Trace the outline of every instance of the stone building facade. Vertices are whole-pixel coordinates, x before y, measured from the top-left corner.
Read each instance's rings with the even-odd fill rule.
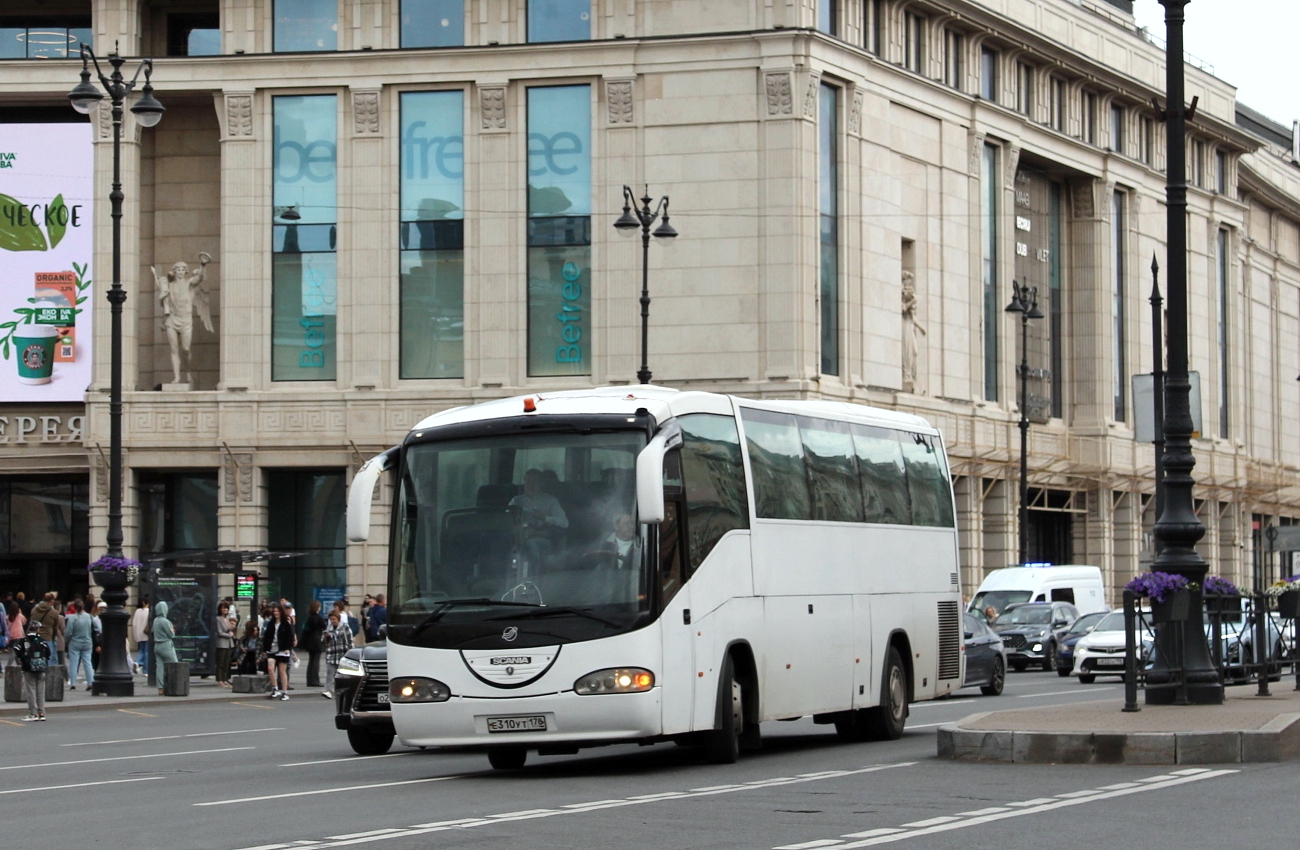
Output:
[[[1027,331],[1031,560],[1100,564],[1112,590],[1144,567],[1153,523],[1151,445],[1137,442],[1132,376],[1152,370],[1149,264],[1164,253],[1164,131],[1152,102],[1162,94],[1164,51],[1136,26],[1125,0],[735,0],[337,0],[50,0],[39,19],[0,13],[0,40],[22,31],[27,55],[1,46],[0,121],[64,121],[80,64],[56,54],[34,62],[31,33],[64,27],[70,40],[92,39],[96,52],[154,56],[153,83],[168,112],[151,130],[127,120],[123,139],[127,550],[132,554],[183,548],[265,548],[308,553],[270,574],[295,601],[382,590],[386,544],[345,545],[341,532],[342,496],[351,472],[433,410],[524,392],[636,382],[640,246],[615,233],[623,184],[670,197],[676,245],[652,245],[650,363],[656,383],[750,396],[831,398],[918,412],[942,428],[953,463],[966,592],[989,570],[1015,561],[1019,319],[1004,312],[1015,281],[1036,287],[1044,317]],[[1189,63],[1188,95],[1200,98],[1189,139],[1190,349],[1202,396],[1196,498],[1207,532],[1200,549],[1216,573],[1247,583],[1260,553],[1260,527],[1300,517],[1300,361],[1300,169],[1288,130],[1236,103],[1233,87]],[[68,514],[89,531],[57,552],[0,551],[0,582],[33,590],[103,545],[107,509],[108,310],[94,314],[96,373],[83,407],[4,403],[0,449],[7,488],[68,484]],[[195,259],[205,251],[214,332],[196,322],[188,379],[176,385],[152,269]],[[105,110],[92,114],[97,193],[108,198],[112,133]],[[107,284],[111,242],[106,200],[96,209],[97,298]],[[7,495],[11,525],[34,497]],[[916,299],[904,314],[903,280]],[[33,423],[57,415],[52,432]]]

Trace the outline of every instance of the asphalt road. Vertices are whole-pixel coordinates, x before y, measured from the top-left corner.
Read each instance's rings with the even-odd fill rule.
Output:
[[[397,744],[388,756],[357,758],[332,725],[331,704],[307,691],[287,702],[201,703],[55,714],[43,725],[0,720],[0,834],[16,840],[0,846],[26,847],[38,828],[10,829],[39,810],[65,846],[225,850],[351,847],[397,850],[436,848],[722,848],[806,850],[891,844],[915,848],[1126,848],[1295,846],[1294,829],[1285,801],[1298,773],[1294,765],[1241,765],[1183,770],[1154,767],[1022,766],[951,763],[935,759],[934,727],[979,710],[1043,706],[1117,696],[1118,685],[1085,686],[1047,673],[1011,674],[1005,695],[991,699],[972,689],[946,701],[915,705],[904,738],[895,742],[846,745],[809,720],[764,726],[764,749],[732,766],[703,765],[693,751],[668,744],[583,750],[578,756],[538,758],[519,772],[493,772],[481,752],[406,751]]]

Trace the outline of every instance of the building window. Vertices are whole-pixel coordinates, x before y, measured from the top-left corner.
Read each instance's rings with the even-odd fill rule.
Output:
[[[1081,139],[1087,143],[1093,145],[1097,143],[1096,129],[1097,125],[1097,101],[1096,94],[1092,92],[1083,92],[1081,96]]]
[[[84,552],[88,549],[88,485],[84,476],[80,482],[76,483],[43,477],[0,479],[0,557],[14,555],[66,555]]]
[[[908,11],[905,15],[904,64],[908,70],[918,73],[922,72],[924,58],[923,53],[926,18]]]
[[[1206,148],[1204,143],[1200,141],[1195,141],[1192,145],[1192,162],[1193,182],[1195,186],[1202,188],[1206,188],[1205,162],[1206,156]]]
[[[1127,371],[1125,353],[1125,281],[1126,265],[1125,260],[1126,238],[1125,195],[1118,191],[1113,194],[1111,222],[1112,280],[1112,347],[1113,417],[1116,422],[1123,422],[1126,418],[1126,391]]]
[[[313,598],[327,603],[346,595],[346,569],[344,531],[346,492],[345,476],[342,471],[267,470],[266,474],[268,546],[273,550],[300,553],[296,558],[273,561],[269,571],[269,586],[263,594],[264,598],[287,598],[303,618]]]
[[[1051,128],[1059,132],[1064,132],[1066,124],[1066,81],[1052,76],[1049,80],[1049,124]]]
[[[401,122],[400,279],[400,378],[463,378],[463,272],[464,194],[463,91],[403,92],[400,97]]]
[[[1148,165],[1152,164],[1154,156],[1154,139],[1155,131],[1153,118],[1143,117],[1140,122],[1139,154],[1142,162]]]
[[[1124,132],[1125,118],[1125,108],[1119,104],[1112,104],[1110,108],[1110,150],[1119,153],[1123,153],[1125,149],[1125,136]]]
[[[33,16],[29,18],[0,18],[0,59],[63,59],[80,56],[80,44],[90,45],[94,41],[90,17],[52,18]]]
[[[335,95],[273,97],[274,147],[273,161],[272,294],[272,380],[334,380],[336,375],[337,259],[336,255],[337,223],[337,107]]]
[[[882,36],[884,23],[883,16],[882,0],[865,0],[863,28],[864,32],[864,48],[877,56],[881,53]]]
[[[528,372],[530,376],[586,375],[591,373],[590,343],[591,173],[591,102],[590,85],[529,88],[527,97],[528,247]]]
[[[218,547],[217,513],[218,509],[218,487],[216,471],[202,471],[164,473],[141,471],[139,476],[140,532],[139,550],[142,555],[185,550],[194,551],[213,550]]]
[[[999,54],[990,48],[984,47],[981,51],[980,82],[980,97],[991,102],[997,102],[997,73]]]
[[[837,27],[836,0],[817,0],[817,30],[831,36],[837,35]]]
[[[1033,107],[1033,92],[1034,68],[1026,63],[1017,63],[1016,74],[1016,109],[1024,115],[1031,115]]]
[[[819,109],[819,183],[820,281],[819,290],[820,312],[820,369],[822,374],[839,375],[838,246],[837,230],[838,154],[837,136],[838,102],[838,89],[823,83],[820,87]]]
[[[998,401],[998,327],[1002,313],[999,301],[997,266],[998,262],[997,239],[998,230],[997,226],[999,187],[997,162],[998,152],[996,145],[984,144],[981,173],[981,224],[983,291],[983,306],[984,396],[987,401]]]
[[[457,46],[464,45],[464,0],[401,0],[401,19],[400,44],[402,48],[415,48]]]
[[[1216,191],[1220,194],[1228,195],[1228,157],[1224,151],[1215,151],[1215,169]]]
[[[529,43],[573,41],[583,41],[591,39],[591,0],[527,0],[527,35]]]
[[[274,0],[273,52],[301,52],[337,50],[338,6],[331,0]]]
[[[1229,409],[1230,393],[1229,370],[1229,261],[1228,252],[1230,243],[1228,230],[1221,228],[1217,231],[1216,248],[1216,283],[1218,374],[1219,381],[1218,401],[1219,438],[1226,439],[1229,435]]]
[[[219,55],[221,51],[221,43],[219,14],[168,14],[167,19],[167,56],[196,56]]]
[[[965,39],[961,33],[951,30],[944,30],[944,83],[953,88],[960,90],[964,89],[963,68],[963,57],[965,45]]]

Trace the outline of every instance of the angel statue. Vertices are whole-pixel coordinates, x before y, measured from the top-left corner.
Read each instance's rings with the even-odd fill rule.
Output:
[[[193,326],[193,316],[196,311],[207,332],[213,332],[209,294],[205,285],[206,267],[212,257],[206,252],[199,252],[199,268],[191,272],[187,262],[177,261],[164,276],[160,276],[155,268],[150,266],[156,282],[157,296],[164,312],[164,325],[170,349],[174,383],[181,384],[181,363],[183,358],[188,369]]]
[[[902,367],[904,391],[915,392],[918,378],[919,343],[918,334],[922,336],[926,335],[925,329],[917,320],[918,301],[915,289],[915,275],[910,271],[903,271],[902,277],[903,356]]]

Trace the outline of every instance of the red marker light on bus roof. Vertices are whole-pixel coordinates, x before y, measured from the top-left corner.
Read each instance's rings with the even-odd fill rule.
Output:
[[[535,412],[536,406],[534,399],[531,397],[526,397],[523,401],[523,408],[524,412]]]

